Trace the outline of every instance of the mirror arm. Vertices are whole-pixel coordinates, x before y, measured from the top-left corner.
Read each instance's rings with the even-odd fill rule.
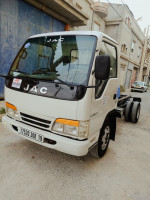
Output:
[[[92,72],[92,76],[95,72],[95,68]]]
[[[4,75],[0,74],[0,77],[6,78],[10,78],[10,76],[6,75]]]
[[[102,79],[98,85],[88,86],[83,86],[86,88],[95,88],[99,87],[102,83]]]

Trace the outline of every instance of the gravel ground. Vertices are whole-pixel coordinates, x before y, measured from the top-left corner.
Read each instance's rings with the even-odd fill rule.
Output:
[[[0,100],[0,107],[5,107],[5,101]]]
[[[23,139],[22,138],[11,133],[2,126],[0,122],[0,200],[50,200],[116,200],[150,200],[150,105],[149,100],[150,96],[150,92],[144,93],[134,93],[131,95],[143,97],[141,115],[139,122],[137,124],[125,123],[123,119],[118,119],[117,122],[116,142],[111,141],[106,155],[100,159],[95,159],[89,154],[83,157],[76,157],[61,153],[41,146]]]

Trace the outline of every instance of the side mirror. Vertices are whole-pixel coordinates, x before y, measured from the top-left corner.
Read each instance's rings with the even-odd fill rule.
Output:
[[[109,78],[110,68],[110,57],[107,55],[99,55],[96,57],[95,64],[95,78],[99,80],[105,80]]]

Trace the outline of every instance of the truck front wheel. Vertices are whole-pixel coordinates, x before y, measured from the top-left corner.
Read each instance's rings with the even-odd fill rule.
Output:
[[[92,148],[90,152],[92,156],[97,157],[95,158],[99,158],[101,157],[105,154],[109,144],[111,132],[112,129],[110,120],[108,118],[104,123],[101,129],[99,139],[97,144]]]

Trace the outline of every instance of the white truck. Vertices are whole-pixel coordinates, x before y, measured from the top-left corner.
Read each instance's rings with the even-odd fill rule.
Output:
[[[116,116],[120,117],[124,115],[126,121],[131,121],[135,123],[138,121],[140,113],[140,105],[141,99],[123,95],[120,95],[119,78],[119,51],[117,42],[103,33],[92,31],[71,31],[67,32],[57,32],[35,35],[29,38],[21,48],[13,63],[7,76],[0,75],[6,79],[5,84],[6,115],[2,119],[3,124],[16,134],[35,143],[69,154],[77,156],[81,156],[86,155],[89,151],[96,157],[102,157],[105,153],[108,147],[110,139],[115,141],[116,123]]]

